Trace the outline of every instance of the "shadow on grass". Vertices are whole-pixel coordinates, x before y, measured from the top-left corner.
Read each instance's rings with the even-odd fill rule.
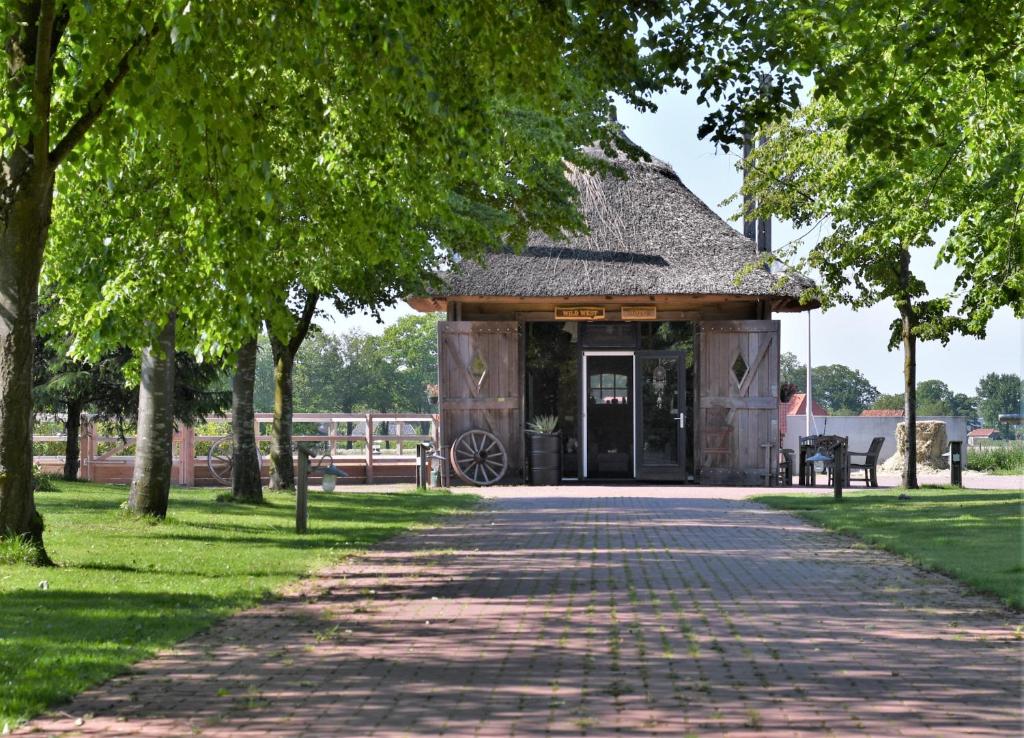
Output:
[[[1021,538],[1021,492],[1009,490],[988,491],[929,488],[920,490],[898,491],[891,494],[864,493],[847,496],[840,501],[829,497],[801,495],[766,495],[750,498],[771,508],[790,512],[839,533],[853,536],[872,545],[905,557],[920,566],[949,574],[980,591],[998,596],[1006,605],[1024,610],[1024,592],[1019,575],[1024,554],[1024,542]],[[898,499],[898,492],[907,493],[908,499]]]
[[[196,595],[191,593],[72,591],[27,589],[0,593],[0,610],[2,616],[3,647],[0,651],[0,713],[7,719],[24,719],[92,684],[124,671],[129,665],[198,631],[251,597],[227,596],[219,597]]]

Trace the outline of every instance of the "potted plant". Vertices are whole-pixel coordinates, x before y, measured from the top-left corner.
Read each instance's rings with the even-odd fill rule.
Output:
[[[526,437],[529,467],[529,483],[533,485],[558,485],[561,480],[561,437],[557,430],[558,418],[553,415],[548,416],[537,416],[528,424]]]

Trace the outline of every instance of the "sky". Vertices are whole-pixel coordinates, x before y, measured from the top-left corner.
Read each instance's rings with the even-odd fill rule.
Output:
[[[706,111],[693,98],[676,91],[655,97],[657,112],[641,113],[627,106],[619,106],[618,117],[629,137],[654,156],[672,165],[684,184],[735,227],[741,228],[741,224],[731,219],[737,207],[720,204],[740,187],[736,152],[723,153],[709,142],[697,140],[696,131]],[[812,365],[843,364],[861,372],[876,388],[885,393],[902,392],[902,351],[887,351],[891,322],[897,315],[891,303],[884,303],[856,311],[843,306],[826,311],[810,311]],[[940,379],[955,391],[973,395],[979,379],[989,372],[1024,374],[1024,322],[1015,319],[1008,307],[1002,309],[991,319],[985,340],[956,336],[945,346],[937,342],[920,342],[918,350],[918,381]],[[954,271],[946,265],[935,266],[935,250],[917,250],[912,257],[912,270],[926,282],[932,295],[944,294],[953,284]],[[382,312],[383,326],[367,315],[340,317],[335,315],[324,321],[324,327],[336,333],[355,329],[378,334],[387,324],[414,311],[402,303]],[[781,350],[794,353],[804,363],[808,353],[808,314],[779,313],[774,316],[781,321]],[[773,222],[772,240],[776,247],[800,237],[807,246],[813,245],[815,234],[797,233],[788,223]]]

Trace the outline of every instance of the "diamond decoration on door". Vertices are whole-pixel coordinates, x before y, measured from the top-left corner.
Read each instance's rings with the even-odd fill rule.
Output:
[[[736,379],[738,385],[741,385],[748,371],[748,366],[742,355],[738,355],[732,365],[732,371]]]
[[[475,383],[475,391],[479,392],[486,377],[487,373],[487,365],[482,355],[476,350],[468,368],[470,375]]]

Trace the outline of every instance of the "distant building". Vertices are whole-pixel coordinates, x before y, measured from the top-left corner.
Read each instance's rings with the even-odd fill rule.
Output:
[[[904,417],[904,409],[865,409],[860,414],[861,416],[870,417]]]
[[[980,444],[978,442],[988,441],[1001,440],[1002,436],[997,429],[989,428],[980,428],[972,430],[968,433],[968,445],[972,446]]]
[[[779,419],[780,437],[784,437],[787,429],[787,417],[792,416],[805,416],[806,412],[806,393],[794,393],[787,402],[780,403],[779,408]],[[826,416],[830,413],[816,401],[812,401],[812,415],[817,416]]]

